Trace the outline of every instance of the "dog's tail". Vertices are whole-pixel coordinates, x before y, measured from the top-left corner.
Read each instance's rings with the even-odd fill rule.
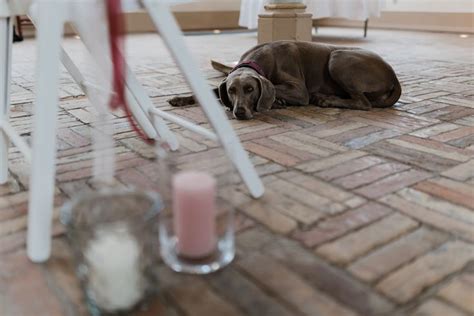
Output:
[[[377,101],[377,107],[383,107],[381,108],[389,107],[393,106],[399,99],[401,95],[402,91],[402,89],[397,77],[395,76],[394,80],[395,82],[393,87],[391,91],[388,95],[382,97],[378,100]]]

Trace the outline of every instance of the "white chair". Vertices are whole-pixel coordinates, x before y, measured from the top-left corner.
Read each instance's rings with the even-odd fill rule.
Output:
[[[12,25],[10,15],[14,13],[27,13],[19,11],[11,12],[12,3],[24,1],[20,0],[9,1],[0,0],[0,63],[7,66],[0,69],[0,183],[6,182],[8,175],[8,145],[11,140],[32,164],[31,168],[27,247],[29,258],[36,263],[49,259],[51,244],[51,228],[53,204],[56,143],[57,113],[58,109],[59,61],[61,60],[74,79],[84,90],[94,105],[94,86],[87,83],[71,59],[60,46],[62,36],[63,26],[66,21],[74,21],[82,39],[93,55],[99,56],[94,50],[93,37],[87,28],[87,24],[74,19],[78,6],[89,6],[92,11],[99,0],[68,1],[54,0],[38,0],[33,7],[32,17],[36,22],[38,47],[35,110],[33,129],[32,151],[24,140],[15,133],[8,120],[9,92],[11,65],[11,43]],[[182,39],[182,35],[169,8],[169,1],[145,0],[141,3],[134,0],[122,0],[126,10],[146,9],[181,70],[185,76],[208,118],[215,133],[166,112],[153,108],[151,101],[130,70],[128,70],[126,81],[128,99],[134,116],[148,136],[153,138],[160,137],[168,141],[175,149],[178,145],[175,137],[168,128],[164,120],[173,122],[211,139],[220,141],[254,197],[260,197],[264,190],[262,183],[223,111],[196,66]]]

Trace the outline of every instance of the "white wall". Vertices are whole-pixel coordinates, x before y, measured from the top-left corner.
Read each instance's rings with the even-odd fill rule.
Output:
[[[178,5],[173,6],[173,12],[184,12],[213,11],[240,11],[240,6],[241,0],[195,0],[189,3]]]

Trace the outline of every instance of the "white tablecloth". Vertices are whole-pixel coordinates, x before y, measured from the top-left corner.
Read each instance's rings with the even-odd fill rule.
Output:
[[[384,4],[384,0],[303,0],[307,7],[306,11],[313,14],[313,19],[332,17],[346,18],[356,20],[364,20],[370,17],[376,17],[380,16],[380,12]],[[264,12],[264,5],[270,2],[270,0],[242,0],[239,21],[239,25],[251,29],[257,28],[258,24],[258,14]]]
[[[6,17],[16,15],[22,15],[27,14],[29,6],[30,6],[33,0],[0,0],[0,17]]]
[[[0,0],[0,17],[5,17],[17,15],[23,15],[27,14],[30,6],[35,0]],[[137,0],[122,0],[123,10],[128,12],[132,12],[137,11],[141,9],[141,3]],[[192,2],[194,0],[155,0],[157,1],[169,3],[171,5],[175,4],[179,4],[188,2]],[[64,1],[74,1],[78,2],[81,1],[85,3],[98,0],[61,0]]]

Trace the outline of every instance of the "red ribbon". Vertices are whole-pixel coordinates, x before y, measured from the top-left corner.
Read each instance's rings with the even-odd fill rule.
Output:
[[[111,50],[111,56],[113,68],[113,89],[114,93],[111,98],[109,106],[113,110],[117,109],[121,107],[125,112],[127,118],[133,130],[148,144],[154,144],[155,140],[148,138],[146,134],[139,128],[133,117],[125,97],[125,81],[126,75],[125,71],[124,46],[123,36],[125,28],[125,23],[121,5],[121,0],[106,0],[106,7],[109,31],[109,38]]]

